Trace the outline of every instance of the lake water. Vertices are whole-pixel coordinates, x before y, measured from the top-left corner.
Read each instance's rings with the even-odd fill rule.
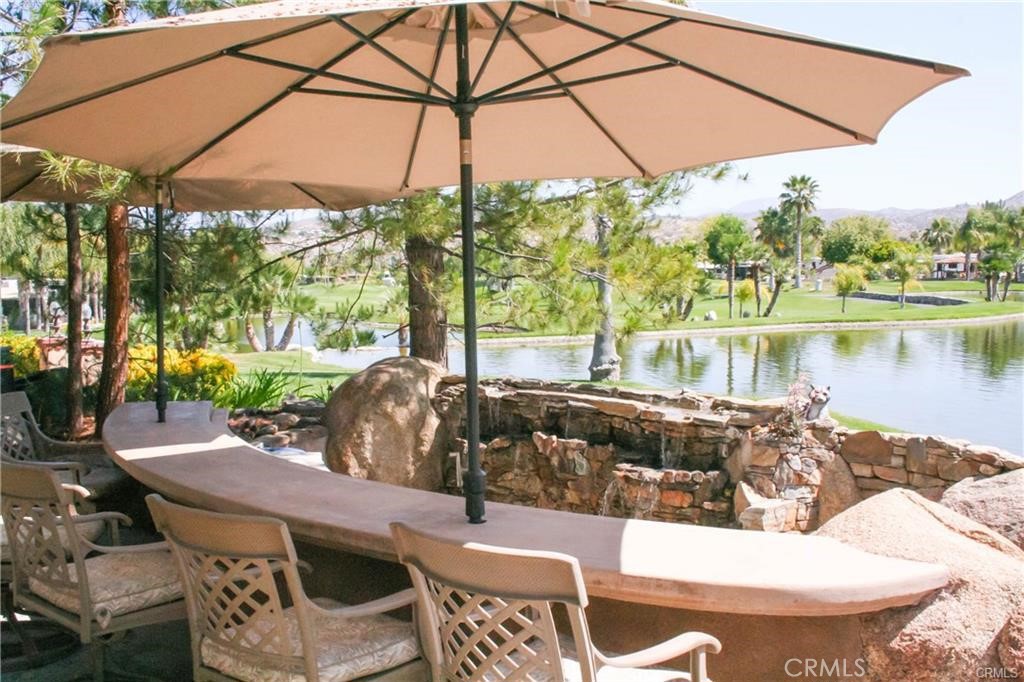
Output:
[[[671,389],[686,388],[704,392],[752,397],[783,396],[800,371],[807,373],[813,383],[832,386],[831,409],[911,432],[945,435],[1002,447],[1019,454],[1024,452],[1024,321],[998,324],[915,329],[772,333],[665,339],[641,338],[620,343],[623,379],[655,387]],[[481,376],[513,375],[545,379],[586,380],[591,351],[590,346],[484,346],[478,351]],[[383,347],[345,352],[325,351],[318,353],[318,360],[348,368],[361,368],[398,352],[396,336],[379,339]],[[464,361],[460,342],[451,343],[451,371],[463,372]],[[302,343],[311,344],[307,330]]]

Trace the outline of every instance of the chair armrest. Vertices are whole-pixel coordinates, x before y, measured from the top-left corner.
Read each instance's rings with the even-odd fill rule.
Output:
[[[337,617],[354,618],[385,613],[396,609],[415,604],[417,597],[414,589],[410,588],[376,600],[357,605],[345,606],[333,609],[325,609],[316,604],[308,598],[306,602],[312,611],[325,615]]]
[[[718,639],[708,634],[697,632],[688,632],[645,649],[624,655],[608,657],[595,649],[596,656],[601,664],[614,667],[629,668],[646,667],[661,663],[702,648],[717,654],[721,651],[721,645]]]
[[[107,511],[76,515],[73,519],[75,524],[97,521],[104,521],[107,525],[113,546],[120,546],[120,532],[119,524],[129,528],[133,523],[132,519],[128,516],[122,513],[114,511]]]
[[[157,551],[170,551],[170,546],[164,541],[134,545],[117,546],[99,545],[83,540],[83,544],[90,549],[96,551],[106,554],[124,554],[139,553]]]

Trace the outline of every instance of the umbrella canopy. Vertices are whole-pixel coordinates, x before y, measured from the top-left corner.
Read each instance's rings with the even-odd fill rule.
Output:
[[[55,150],[153,176],[268,179],[396,190],[459,184],[457,121],[449,109],[456,100],[456,43],[449,2],[430,0],[287,0],[50,38],[39,70],[5,109],[2,126],[7,141]],[[796,150],[875,142],[884,123],[902,106],[937,85],[968,73],[960,68],[855,48],[719,17],[653,0],[588,4],[584,10],[566,3],[500,2],[470,4],[468,45],[474,118],[474,176],[477,181],[594,176],[650,176],[712,162]]]
[[[179,179],[172,178],[165,181],[165,194],[171,209],[181,211],[265,210],[317,208],[332,210],[343,210],[387,201],[399,195],[372,188],[350,188],[311,184],[307,185],[277,180]],[[13,145],[0,144],[0,201],[95,203],[104,201],[97,198],[97,185],[94,178],[85,177],[69,186],[46,176],[47,162],[41,150]],[[155,203],[156,189],[152,180],[140,179],[129,187],[124,201],[130,205],[145,206]]]
[[[485,476],[480,467],[476,348],[473,181],[604,176],[655,176],[673,170],[764,154],[876,142],[880,129],[897,110],[933,87],[968,73],[956,67],[852,47],[694,11],[657,0],[504,1],[459,3],[448,0],[286,0],[52,38],[46,42],[43,62],[23,90],[4,108],[1,128],[8,141],[50,149],[163,178],[266,179],[401,191],[459,183],[461,196],[466,358],[468,471],[463,478],[470,522],[482,522]]]

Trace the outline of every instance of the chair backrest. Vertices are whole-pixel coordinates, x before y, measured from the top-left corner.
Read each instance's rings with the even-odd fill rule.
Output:
[[[157,528],[163,533],[177,561],[189,615],[194,666],[201,666],[203,641],[230,651],[230,655],[259,669],[272,669],[305,676],[308,682],[318,681],[314,625],[309,615],[298,572],[297,556],[288,530],[283,522],[272,518],[215,513],[174,504],[152,493],[146,499]],[[286,618],[282,598],[275,580],[275,569],[282,570],[294,609],[295,622]],[[298,650],[292,643],[298,639]]]
[[[33,461],[37,459],[34,445],[28,421],[31,415],[31,405],[25,392],[11,392],[0,394],[0,453],[6,460],[27,461]]]
[[[85,570],[85,551],[76,524],[70,521],[76,514],[71,493],[64,487],[55,471],[39,467],[10,462],[4,464],[0,484],[2,492],[2,513],[12,559],[15,594],[28,589],[29,581],[37,581],[59,591],[78,591],[83,606],[81,614],[91,614],[87,574]]]
[[[407,566],[418,595],[425,653],[435,679],[450,682],[541,678],[561,682],[563,675],[557,632],[551,608],[554,602],[566,606],[584,682],[594,682],[595,662],[584,610],[588,601],[578,561],[570,555],[455,542],[425,534],[398,522],[390,526],[400,561]]]

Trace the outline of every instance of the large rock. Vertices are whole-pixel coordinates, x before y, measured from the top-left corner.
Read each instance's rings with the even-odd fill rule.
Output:
[[[353,376],[335,390],[325,408],[323,420],[329,432],[323,460],[330,470],[356,477],[438,492],[443,485],[443,465],[447,454],[445,426],[430,403],[437,384],[446,373],[446,369],[435,363],[411,357],[398,357],[382,360]]]
[[[819,461],[819,470],[821,474],[821,482],[818,489],[819,517],[819,523],[823,524],[842,512],[859,502],[861,498],[855,477],[846,461],[840,456],[825,450],[830,455]]]
[[[965,479],[947,489],[940,500],[941,504],[988,527],[1007,538],[1019,547],[1024,549],[1024,469],[1014,471],[991,477],[975,477]]]
[[[951,570],[950,584],[916,605],[861,616],[862,639],[871,681],[910,680],[917,682],[941,682],[976,679],[981,669],[1014,667],[1024,671],[1024,661],[1006,629],[1013,616],[1024,606],[1024,552],[993,531],[947,508],[902,488],[876,495],[838,515],[819,529],[818,534],[834,538],[863,550],[885,556],[943,564]]]

